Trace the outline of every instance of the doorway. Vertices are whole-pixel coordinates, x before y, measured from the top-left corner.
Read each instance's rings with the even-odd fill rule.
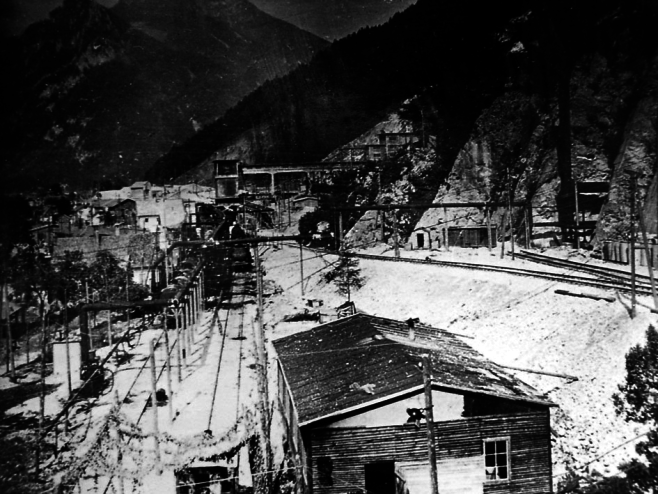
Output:
[[[395,476],[395,465],[394,461],[379,461],[381,462],[370,463],[365,465],[365,486],[367,494],[395,494],[396,489]]]

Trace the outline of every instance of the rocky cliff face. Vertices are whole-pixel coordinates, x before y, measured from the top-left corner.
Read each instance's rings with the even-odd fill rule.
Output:
[[[637,10],[624,11],[619,9],[614,16],[600,18],[590,33],[592,40],[584,45],[581,51],[575,50],[569,84],[571,134],[570,153],[573,180],[580,182],[608,182],[611,190],[602,210],[580,211],[585,220],[596,221],[593,242],[596,247],[606,240],[628,239],[630,232],[630,217],[632,177],[637,175],[636,209],[642,209],[649,234],[658,234],[657,136],[658,120],[658,75],[656,61],[658,45],[647,37]],[[514,210],[513,221],[517,232],[522,237],[526,222],[557,222],[560,208],[569,208],[568,215],[573,218],[574,203],[557,201],[561,186],[557,150],[560,121],[558,95],[538,87],[531,70],[533,66],[532,39],[521,37],[509,54],[509,64],[514,67],[505,89],[476,119],[469,136],[453,162],[438,173],[433,200],[451,202],[477,201],[506,203],[510,199],[532,206],[533,216],[526,218],[521,207]],[[445,224],[449,220],[450,225],[483,224],[485,220],[484,210],[466,208],[446,213],[442,210],[426,210],[418,221],[411,221],[408,231]],[[534,228],[549,239],[559,238],[559,228]],[[492,222],[505,231],[503,220],[504,206],[493,213]],[[438,133],[436,137],[438,143],[445,137]],[[568,191],[573,199],[573,181]],[[398,190],[405,190],[405,184],[400,184]],[[418,167],[427,166],[421,159]]]
[[[3,151],[3,169],[7,183],[32,188],[52,182],[68,183],[75,187],[122,185],[139,177],[142,171],[173,145],[188,138],[266,80],[282,75],[306,60],[328,44],[312,35],[263,13],[245,0],[152,1],[148,0],[124,0],[110,11],[90,0],[66,0],[61,8],[54,11],[49,20],[31,26],[20,37],[9,40],[2,52],[3,65],[8,68],[10,90],[5,96],[2,130],[8,144]]]

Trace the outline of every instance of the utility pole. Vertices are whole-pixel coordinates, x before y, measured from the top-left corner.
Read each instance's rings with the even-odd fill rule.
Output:
[[[65,335],[66,341],[65,345],[66,357],[67,383],[67,399],[70,399],[72,395],[72,388],[71,365],[69,328],[68,313],[68,308],[67,291],[65,287],[64,292],[64,301]],[[68,408],[66,412],[65,423],[65,432],[68,433],[68,427],[69,423],[68,416]]]
[[[449,252],[449,233],[448,220],[447,209],[444,205],[443,209],[444,215],[444,226],[443,230],[444,240],[445,250]]]
[[[300,279],[301,292],[301,296],[304,297],[304,281],[303,260],[303,247],[301,242],[301,240],[299,244],[300,266],[300,273],[301,281]],[[258,245],[256,245],[256,250],[258,249]]]
[[[428,457],[430,468],[432,494],[439,494],[438,485],[438,476],[436,460],[436,454],[433,430],[433,414],[432,391],[431,361],[428,355],[423,355],[422,360],[422,365],[425,400],[425,414],[427,433],[427,437]]]
[[[177,375],[178,383],[180,384],[182,380],[182,352],[181,334],[179,322],[179,310],[175,308],[171,308],[174,315],[175,323],[176,334],[177,358]]]
[[[126,271],[126,301],[130,303],[129,290],[129,276],[131,269],[130,263],[128,264],[128,268]],[[126,311],[127,326],[127,331],[130,331],[130,308],[127,308]]]
[[[503,208],[503,214],[501,224],[501,249],[500,258],[504,260],[505,246],[505,225],[507,221],[507,210]]]
[[[263,294],[262,273],[260,261],[259,247],[258,243],[254,243],[254,256],[257,281],[258,324],[258,347],[257,352],[261,367],[260,372],[262,406],[261,417],[261,433],[265,442],[264,461],[264,471],[267,472],[268,487],[270,486],[271,472],[271,466],[272,451],[270,433],[269,392],[268,387],[269,385],[267,367],[268,365],[265,347],[265,339],[263,319]]]
[[[394,248],[395,258],[397,259],[400,257],[399,242],[398,224],[397,211],[395,210],[393,211],[394,223]]]
[[[523,211],[524,211],[524,215],[525,237],[525,248],[528,249],[530,248],[530,234],[529,215],[530,217],[527,206]]]
[[[343,249],[343,212],[341,211],[339,212],[338,233],[338,249],[341,250]]]
[[[580,231],[581,233],[580,226],[579,210],[578,195],[578,186],[577,177],[574,177],[574,182],[575,204],[575,209],[576,231],[576,246],[579,251],[580,249]]]
[[[45,361],[47,345],[46,336],[46,325],[45,302],[42,297],[41,296],[40,302],[41,338],[41,354],[40,377],[40,403],[39,426],[39,437],[37,441],[35,460],[37,478],[40,474],[41,464],[41,453],[45,421]]]
[[[492,250],[492,242],[491,221],[490,210],[487,206],[486,211],[487,230],[488,236],[488,249],[490,253]]]
[[[512,261],[516,260],[515,259],[515,245],[514,230],[512,214],[512,198],[511,177],[509,167],[507,169],[507,177],[508,199],[508,215],[510,231]]]
[[[155,339],[150,340],[150,346],[151,382],[151,400],[153,424],[154,443],[155,442],[154,448],[158,464],[160,460],[159,443],[158,437],[159,431],[157,404],[156,394],[157,392],[157,376],[156,371],[155,348]]]
[[[15,381],[16,377],[15,370],[15,360],[11,327],[10,318],[11,313],[10,309],[8,284],[5,283],[4,289],[6,324],[8,350],[8,370],[11,369],[11,380]]]
[[[630,216],[630,253],[631,275],[631,318],[636,317],[636,280],[635,251],[635,230],[634,226],[635,208],[635,200],[637,180],[637,176],[635,172],[630,170],[626,170],[626,173],[630,175],[631,179],[631,193]]]
[[[169,255],[167,251],[166,243],[166,239],[165,241],[165,248],[164,252],[165,256],[164,261],[165,259],[165,286],[169,286]],[[166,232],[165,234],[165,240],[166,238]]]
[[[640,226],[642,234],[646,261],[649,274],[652,292],[654,302],[654,306],[658,311],[658,294],[656,290],[656,287],[653,270],[653,259],[651,251],[648,244],[647,234],[646,229],[646,225],[644,219],[644,213],[640,208],[638,212]]]
[[[167,310],[166,306],[163,310],[164,330],[165,342],[166,356],[167,382],[168,404],[168,416],[170,424],[173,420],[173,396],[172,387],[171,364],[171,359],[170,354],[171,350],[169,336],[169,331],[167,326],[167,322],[166,315]]]

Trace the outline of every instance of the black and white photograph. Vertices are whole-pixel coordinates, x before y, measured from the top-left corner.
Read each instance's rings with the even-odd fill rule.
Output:
[[[2,81],[0,131],[0,494],[653,494],[658,492],[658,4],[655,0],[517,0],[481,2],[466,0],[1,0],[0,11]]]

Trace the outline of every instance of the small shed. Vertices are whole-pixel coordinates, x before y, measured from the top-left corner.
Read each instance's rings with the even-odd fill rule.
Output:
[[[486,226],[464,226],[448,227],[448,240],[449,246],[466,247],[478,248],[479,247],[488,247],[491,240],[491,248],[496,247],[496,227],[492,225],[490,234]]]

